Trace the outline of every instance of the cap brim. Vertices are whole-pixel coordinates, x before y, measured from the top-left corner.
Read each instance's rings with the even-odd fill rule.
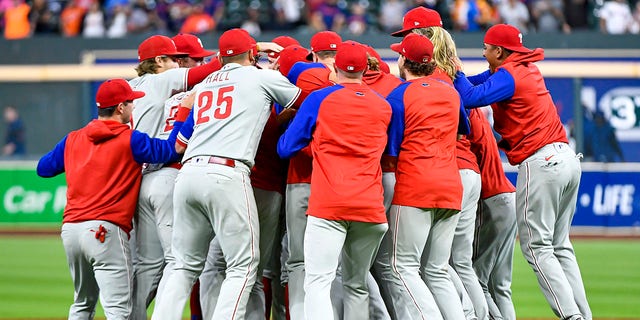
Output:
[[[138,99],[146,95],[145,94],[145,93],[141,91],[132,91],[131,95],[130,95],[128,100],[133,100]]]
[[[164,53],[164,55],[169,56],[187,56],[190,54],[185,52],[173,51],[175,52]]]
[[[203,50],[195,54],[190,54],[189,57],[194,58],[203,58],[211,56],[215,54],[216,54],[216,52],[207,50]]]
[[[391,50],[393,50],[393,51],[401,54],[401,43],[395,43],[390,45]]]
[[[524,53],[529,53],[533,51],[533,50],[530,49],[523,46],[521,47],[514,48],[504,47],[507,49],[515,52]]]
[[[413,28],[409,29],[404,29],[391,33],[391,36],[398,37],[403,37],[407,34],[413,30]]]

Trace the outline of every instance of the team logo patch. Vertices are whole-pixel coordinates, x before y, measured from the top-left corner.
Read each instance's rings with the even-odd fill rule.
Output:
[[[352,66],[347,66],[347,70],[349,71],[353,71],[355,68]]]
[[[226,54],[233,54],[234,52],[234,50],[228,50],[227,49]]]
[[[356,92],[354,93],[358,96],[364,96],[366,95],[362,92]]]
[[[417,26],[421,24],[417,21],[414,21],[414,26]]]
[[[337,48],[337,44],[332,44],[334,43],[330,44],[330,48],[334,49]]]
[[[421,85],[424,87],[426,87],[431,86],[427,83],[422,83]]]

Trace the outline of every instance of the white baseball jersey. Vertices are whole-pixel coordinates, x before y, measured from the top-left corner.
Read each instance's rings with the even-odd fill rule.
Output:
[[[158,137],[163,132],[166,125],[165,120],[164,109],[165,101],[176,93],[182,92],[187,90],[187,82],[188,68],[176,68],[157,74],[147,74],[130,80],[129,83],[133,90],[145,92],[145,96],[135,100],[132,117],[132,128],[146,133],[152,137]]]
[[[173,128],[173,124],[175,121],[175,117],[179,108],[180,104],[184,98],[188,95],[189,91],[185,91],[176,94],[167,99],[164,104],[163,119],[164,119],[161,128],[162,129],[159,133],[159,137],[164,138],[164,139],[168,138]]]
[[[193,109],[178,138],[184,143],[189,143],[184,156],[185,160],[195,156],[204,155],[212,155],[239,160],[252,167],[260,138],[269,115],[273,100],[288,109],[300,95],[300,89],[291,83],[277,71],[271,70],[260,70],[253,66],[242,66],[235,63],[231,63],[226,65],[220,70],[211,74],[203,81],[195,87],[196,97]]]

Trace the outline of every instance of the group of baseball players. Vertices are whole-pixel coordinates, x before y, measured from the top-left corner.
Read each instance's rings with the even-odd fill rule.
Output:
[[[483,54],[490,66],[485,73],[466,77],[454,43],[437,12],[420,6],[406,13],[402,30],[392,33],[403,40],[390,46],[398,55],[398,79],[371,46],[343,39],[332,31],[319,32],[312,37],[309,50],[287,35],[259,44],[243,29],[231,29],[220,35],[217,54],[204,49],[198,37],[184,33],[171,38],[158,35],[147,38],[138,48],[137,79],[111,79],[101,84],[96,96],[99,118],[71,133],[38,162],[38,174],[46,178],[65,172],[69,188],[61,233],[76,291],[68,319],[92,318],[99,297],[108,319],[146,319],[148,306],[156,299],[152,319],[181,319],[186,302],[190,299],[193,319],[481,319],[517,319],[510,292],[515,234],[552,310],[560,319],[592,319],[569,233],[581,174],[580,157],[567,145],[567,138],[542,76],[534,62],[544,59],[543,50],[524,48],[520,31],[510,25],[495,25],[485,32]],[[505,176],[498,148],[519,171],[515,188]],[[479,107],[492,106],[495,130],[503,138],[497,144],[490,124]],[[268,56],[268,67],[257,67],[261,51]]]

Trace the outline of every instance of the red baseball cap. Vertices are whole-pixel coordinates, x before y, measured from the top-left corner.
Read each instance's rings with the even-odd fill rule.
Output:
[[[342,42],[341,36],[336,33],[332,31],[321,31],[312,36],[310,43],[311,51],[315,52],[322,51],[337,51],[338,47]]]
[[[338,69],[348,72],[359,72],[365,70],[368,64],[367,61],[367,51],[364,45],[353,41],[347,41],[342,43],[338,46],[336,55],[335,60],[335,64]]]
[[[440,15],[437,11],[420,6],[413,9],[407,12],[403,18],[403,29],[392,33],[391,32],[391,36],[402,37],[409,33],[414,29],[432,27],[442,27],[443,25]]]
[[[305,61],[309,51],[305,48],[299,45],[294,45],[286,46],[279,54],[279,70],[283,76],[287,76],[293,65],[298,62]]]
[[[271,41],[279,45],[284,48],[285,48],[291,45],[296,45],[300,46],[301,44],[295,39],[289,36],[279,36],[275,38]],[[273,52],[273,51],[268,53],[268,56],[272,58],[276,58],[281,54],[278,52]]]
[[[365,46],[365,47],[369,56],[374,57],[378,60],[379,64],[380,70],[385,73],[390,73],[390,68],[388,64],[382,60],[381,56],[377,52],[374,48],[368,45]]]
[[[233,56],[238,55],[256,48],[256,41],[246,30],[238,28],[234,28],[224,32],[219,39],[219,46],[220,52],[218,53],[222,56]]]
[[[191,34],[185,33],[180,33],[172,38],[176,46],[177,50],[189,53],[188,54],[190,58],[204,58],[215,54],[214,51],[205,50],[201,41],[197,36]]]
[[[111,79],[104,82],[100,85],[97,91],[96,98],[97,108],[107,108],[115,106],[126,101],[140,98],[146,95],[141,91],[134,91],[126,80],[119,78]]]
[[[484,39],[484,43],[505,48],[512,51],[526,53],[533,51],[523,46],[522,39],[523,39],[522,34],[516,27],[510,25],[504,24],[498,24],[489,28],[486,33]]]
[[[187,53],[178,51],[175,44],[172,39],[165,36],[159,35],[155,35],[148,38],[141,43],[138,48],[138,58],[140,62],[149,59],[153,58],[157,56],[168,56],[187,55]]]
[[[411,33],[404,37],[401,43],[396,43],[391,45],[390,48],[394,51],[402,55],[406,58],[414,62],[419,63],[426,63],[430,62],[433,55],[433,45],[431,41],[425,36],[413,33]]]

